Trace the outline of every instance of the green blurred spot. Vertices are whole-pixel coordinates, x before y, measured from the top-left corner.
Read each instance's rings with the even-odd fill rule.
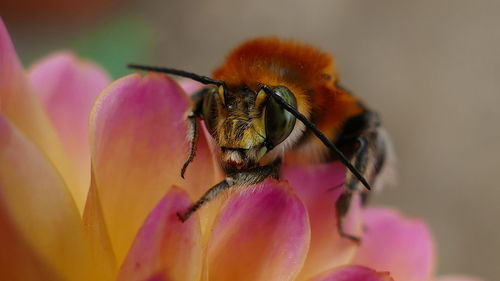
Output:
[[[113,78],[117,78],[133,72],[126,68],[127,64],[132,62],[139,63],[150,63],[152,59],[153,39],[153,35],[152,26],[144,21],[134,18],[123,17],[116,20],[76,39],[69,43],[69,47],[73,50],[80,56],[91,60],[99,64],[106,69]]]

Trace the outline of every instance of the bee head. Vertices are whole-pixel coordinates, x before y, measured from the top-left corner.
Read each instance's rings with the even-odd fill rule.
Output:
[[[296,118],[289,109],[297,110],[297,101],[293,93],[286,86],[272,86],[260,84],[254,89],[244,86],[233,87],[229,89],[224,81],[218,80],[181,70],[169,68],[129,64],[130,68],[176,75],[192,79],[208,86],[202,98],[201,114],[209,131],[214,138],[219,149],[220,161],[224,170],[228,172],[249,168],[258,165],[260,160],[278,145],[285,141],[295,128]],[[286,109],[276,100],[276,96],[280,97],[282,103],[286,103],[290,108]]]
[[[296,120],[294,116],[284,109],[262,89],[255,91],[245,86],[231,89],[227,89],[225,85],[209,87],[203,98],[202,115],[208,129],[219,147],[220,158],[223,168],[227,171],[245,169],[256,165],[265,155],[289,136],[295,125]],[[296,108],[296,98],[284,85],[271,88],[282,97],[292,106]]]

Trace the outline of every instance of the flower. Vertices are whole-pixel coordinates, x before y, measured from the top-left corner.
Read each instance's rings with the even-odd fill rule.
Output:
[[[283,181],[267,180],[259,185],[231,191],[205,206],[182,224],[174,213],[185,208],[222,177],[210,151],[210,139],[201,133],[196,157],[186,174],[186,180],[180,179],[179,170],[188,152],[184,115],[189,105],[189,98],[175,82],[166,76],[154,74],[126,76],[110,84],[97,96],[110,80],[96,65],[78,59],[68,52],[57,53],[42,60],[26,72],[22,69],[4,26],[0,21],[0,249],[0,277],[6,280],[277,280],[423,280],[459,281],[472,279],[433,279],[434,254],[430,235],[424,223],[416,219],[409,219],[392,210],[377,208],[360,209],[359,199],[354,201],[348,220],[349,232],[364,236],[361,246],[339,236],[336,229],[334,202],[340,194],[340,189],[328,190],[343,180],[344,168],[337,163],[310,165],[287,164],[283,168]]]

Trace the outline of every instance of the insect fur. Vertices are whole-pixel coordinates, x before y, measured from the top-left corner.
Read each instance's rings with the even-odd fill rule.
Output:
[[[193,104],[187,118],[190,135],[190,154],[180,172],[183,178],[186,169],[195,156],[200,121],[204,121],[216,144],[216,151],[220,165],[227,177],[208,190],[200,199],[178,216],[183,221],[187,220],[193,212],[225,190],[235,186],[247,186],[258,183],[269,177],[279,178],[282,158],[288,161],[322,162],[341,161],[347,168],[342,196],[336,201],[337,225],[340,236],[359,242],[359,238],[344,232],[343,221],[347,213],[353,193],[360,192],[363,198],[367,198],[368,192],[382,169],[386,158],[386,142],[378,116],[348,91],[340,86],[331,56],[315,48],[295,41],[272,38],[258,38],[242,44],[229,54],[224,63],[214,71],[212,78],[176,69],[130,64],[130,68],[176,75],[189,78],[208,85],[193,96]]]

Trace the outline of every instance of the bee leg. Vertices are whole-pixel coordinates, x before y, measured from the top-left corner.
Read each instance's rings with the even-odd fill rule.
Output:
[[[370,200],[371,196],[371,192],[361,192],[360,197],[361,195],[361,206],[364,207],[367,205],[369,200]]]
[[[359,237],[346,233],[343,228],[344,219],[348,212],[352,199],[354,192],[361,192],[362,200],[363,202],[367,197],[362,194],[368,194],[368,192],[363,192],[358,185],[358,179],[351,174],[346,172],[345,185],[345,190],[339,198],[336,203],[337,221],[337,225],[339,233],[342,237],[349,239],[354,242],[358,243],[362,240]],[[367,139],[363,136],[358,138],[358,145],[353,157],[352,162],[356,168],[365,176],[367,170],[369,159],[369,148]]]
[[[377,114],[368,110],[363,113],[352,117],[346,121],[339,136],[336,141],[336,145],[348,156],[351,162],[355,161],[354,165],[368,182],[376,188],[378,184],[377,180],[383,169],[386,165],[386,159],[390,151],[390,142],[385,132],[382,127]],[[356,180],[351,174],[346,173],[346,183],[350,182],[355,184]]]
[[[222,192],[226,190],[235,186],[239,186],[244,187],[249,185],[256,184],[260,182],[269,177],[277,178],[279,173],[279,160],[269,165],[256,167],[242,172],[237,172],[232,174],[228,177],[222,181],[218,183],[211,188],[196,202],[189,207],[185,212],[181,213],[177,213],[180,220],[184,222],[195,212],[202,206],[206,203],[215,198]]]
[[[193,102],[193,106],[187,116],[188,141],[190,146],[190,152],[188,158],[183,165],[181,172],[181,176],[183,179],[187,168],[194,159],[196,155],[197,144],[199,133],[199,128],[198,123],[201,118],[201,113],[203,98],[208,90],[205,88],[197,92],[192,96]]]
[[[376,180],[385,164],[387,149],[387,139],[380,126],[380,121],[375,113],[367,111],[362,114],[353,117],[346,122],[338,140],[336,144],[349,156],[352,163],[368,181],[372,185],[377,188]],[[343,220],[347,213],[351,199],[354,194],[360,194],[362,207],[366,205],[371,193],[361,187],[359,180],[350,173],[346,172],[344,185],[345,190],[336,203],[337,211],[338,226],[340,235],[351,240],[359,242],[359,238],[345,233],[343,229]]]
[[[190,144],[190,152],[188,158],[183,165],[182,169],[181,170],[181,176],[183,179],[187,168],[192,161],[193,161],[196,154],[197,142],[199,133],[198,126],[198,119],[194,112],[190,112],[188,116],[187,115],[188,131],[188,140]]]
[[[346,238],[356,243],[360,243],[361,239],[359,237],[349,234],[344,231],[343,226],[344,220],[349,208],[353,193],[350,191],[345,191],[339,198],[336,203],[337,226],[338,231],[340,236],[344,238]]]

